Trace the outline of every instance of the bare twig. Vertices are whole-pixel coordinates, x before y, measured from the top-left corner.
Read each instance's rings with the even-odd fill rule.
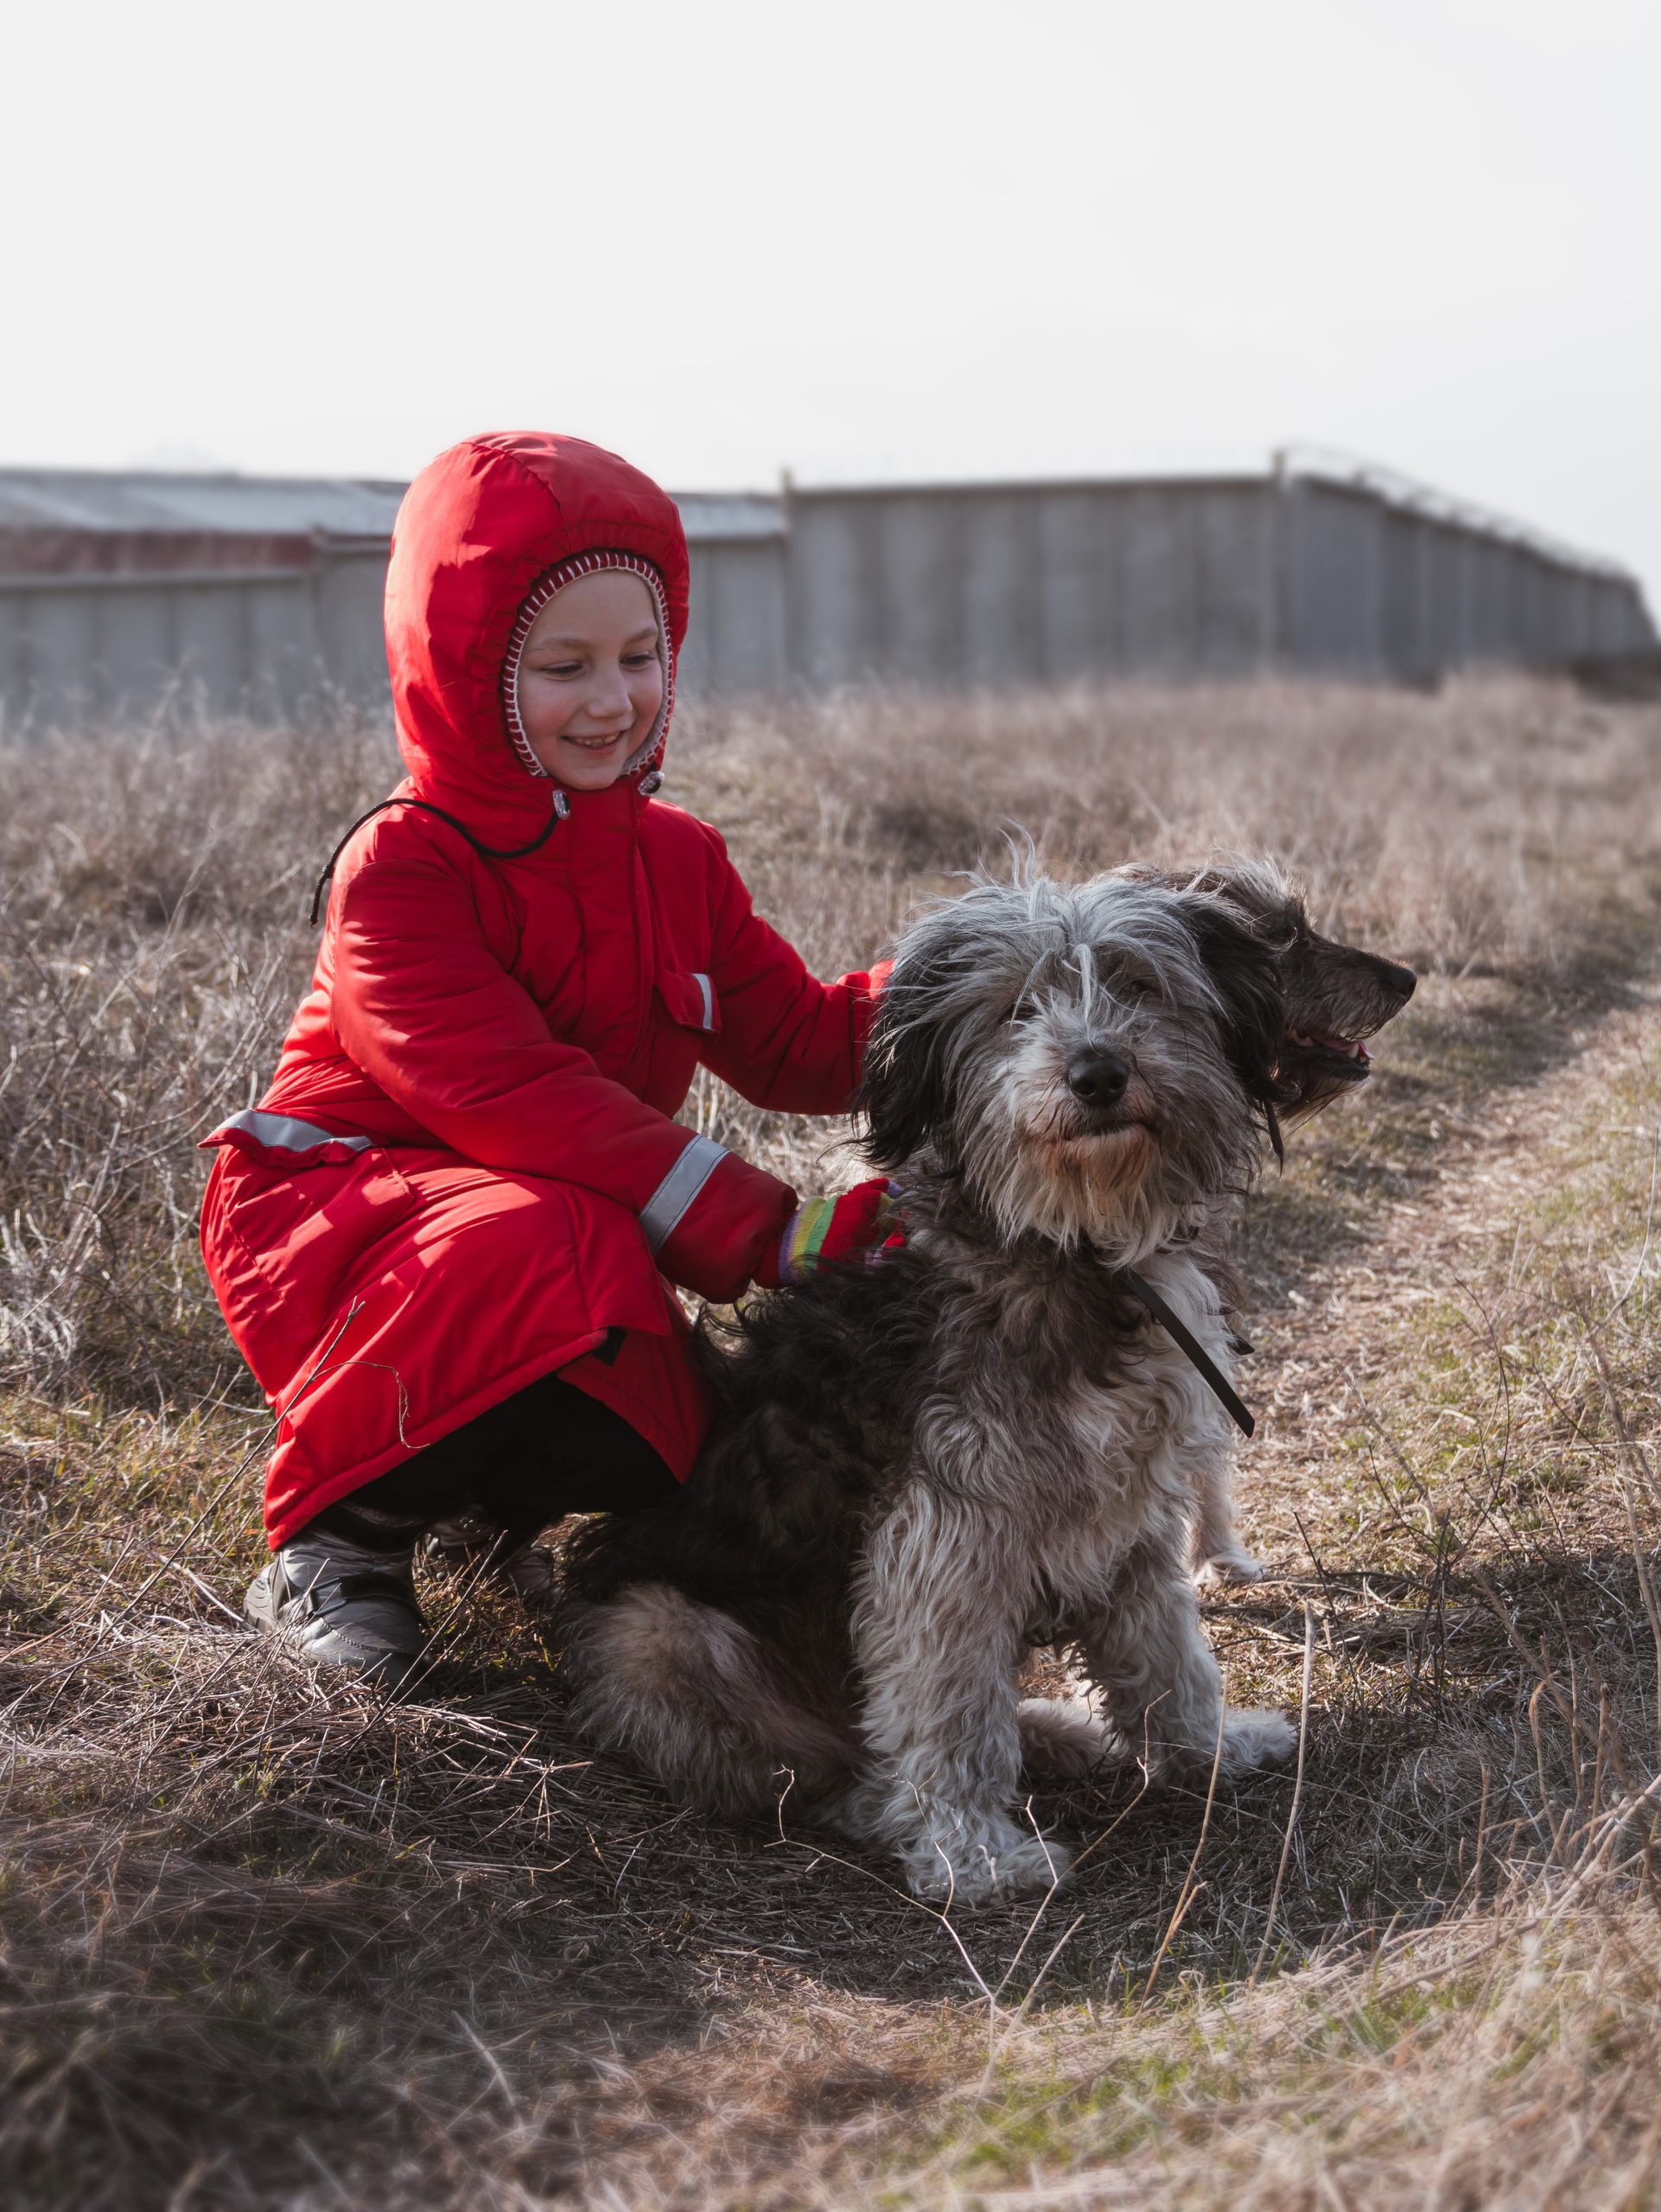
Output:
[[[1293,1795],[1267,1915],[1263,1935],[1248,1984],[1256,1986],[1268,1953],[1288,1866],[1301,1798],[1306,1759],[1314,1651],[1314,1625],[1313,1608],[1304,1600],[1305,1633],[1297,1755]]]

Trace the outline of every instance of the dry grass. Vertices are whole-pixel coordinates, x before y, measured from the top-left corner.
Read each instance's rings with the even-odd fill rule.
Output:
[[[842,2204],[1633,2207],[1661,2202],[1661,1929],[1651,1853],[1657,1796],[1657,1197],[1661,1036],[1652,985],[1661,715],[1498,681],[1426,698],[1334,691],[1143,692],[957,703],[882,699],[686,728],[676,791],[723,825],[760,902],[825,969],[863,959],[910,906],[1021,824],[1056,869],[1263,846],[1293,861],[1325,918],[1428,971],[1366,1104],[1310,1132],[1244,1225],[1257,1301],[1259,1438],[1243,1459],[1244,1515],[1278,1579],[1212,1609],[1236,1694],[1296,1706],[1312,1649],[1303,1786],[1282,1777],[1217,1800],[1082,1790],[1033,1808],[1092,1847],[1074,1885],[1040,1912],[939,1919],[791,1825],[741,1833],[698,1823],[569,1738],[535,1624],[454,1582],[429,1593],[449,1628],[431,1703],[397,1711],[312,1685],[241,1634],[234,1613],[253,1556],[260,1417],[226,1349],[194,1261],[195,1136],[260,1084],[308,960],[304,892],[335,830],[390,779],[375,731],[60,745],[8,756],[0,959],[5,1008],[0,1274],[0,1582],[7,1778],[0,1842],[0,2194],[21,2208]],[[766,1120],[711,1087],[691,1110],[805,1181],[827,1133]]]

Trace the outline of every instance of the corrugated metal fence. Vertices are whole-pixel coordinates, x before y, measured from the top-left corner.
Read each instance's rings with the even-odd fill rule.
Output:
[[[388,547],[384,539],[340,544],[320,537],[305,565],[0,576],[0,693],[8,722],[56,723],[152,714],[169,704],[275,722],[291,719],[326,693],[356,702],[377,701],[388,689],[380,613]]]
[[[690,496],[681,501],[692,551],[693,624],[681,671],[686,692],[720,696],[888,681],[945,687],[1121,677],[1222,678],[1270,671],[1419,683],[1481,663],[1550,667],[1654,650],[1658,633],[1631,575],[1376,473],[1286,463],[1264,474],[1213,478],[784,491],[779,497]],[[274,721],[293,716],[323,696],[372,703],[385,695],[379,610],[386,537],[318,531],[289,545],[284,564],[0,574],[0,693],[11,726],[151,712],[166,701]],[[245,480],[248,510],[258,510],[258,480]]]
[[[1041,682],[1102,677],[1228,677],[1270,670],[1419,683],[1478,663],[1546,666],[1653,648],[1657,635],[1637,582],[1626,573],[1379,476],[1336,477],[1282,467],[1266,477],[810,493],[788,498],[784,555],[788,612],[787,668],[813,687],[875,677],[922,683]]]

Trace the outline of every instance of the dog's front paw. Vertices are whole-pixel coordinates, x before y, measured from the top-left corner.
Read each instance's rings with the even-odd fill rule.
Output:
[[[1047,1895],[1064,1880],[1071,1866],[1071,1855],[1057,1844],[1009,1827],[1005,1833],[971,1832],[977,1824],[964,1822],[948,1836],[937,1830],[919,1839],[902,1853],[907,1885],[913,1896],[944,1907],[979,1905],[1021,1897]]]
[[[1247,1586],[1262,1580],[1269,1572],[1265,1565],[1238,1545],[1212,1554],[1199,1567],[1193,1577],[1196,1587],[1203,1592],[1211,1592],[1233,1586]]]
[[[1298,1731],[1284,1714],[1273,1709],[1230,1708],[1225,1718],[1220,1773],[1223,1778],[1231,1780],[1289,1759],[1297,1751]]]

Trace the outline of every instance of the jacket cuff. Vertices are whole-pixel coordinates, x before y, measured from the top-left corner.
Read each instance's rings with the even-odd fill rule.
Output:
[[[869,971],[850,975],[842,980],[852,989],[853,1052],[856,1085],[862,1075],[865,1052],[880,1001],[888,988],[894,963],[886,959],[875,963]]]
[[[786,1184],[741,1160],[708,1137],[697,1137],[686,1145],[639,1216],[659,1268],[673,1282],[713,1301],[728,1302],[738,1296],[775,1249],[785,1226],[797,1207],[796,1193]]]

